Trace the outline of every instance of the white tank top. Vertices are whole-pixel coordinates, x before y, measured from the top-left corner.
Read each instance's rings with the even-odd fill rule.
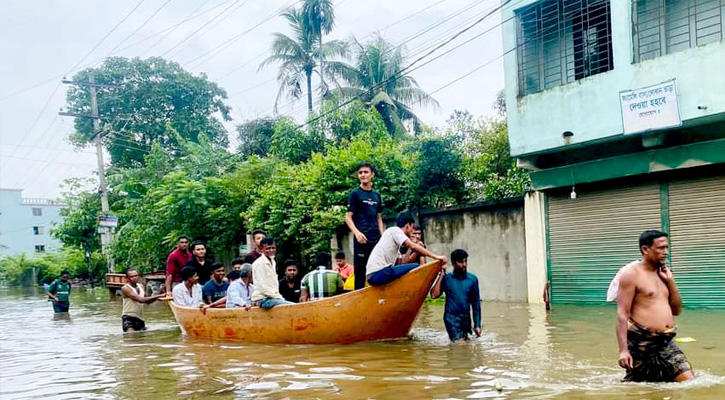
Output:
[[[143,303],[140,303],[127,296],[124,293],[123,297],[122,316],[131,316],[143,320]],[[133,287],[128,283],[123,287],[128,287],[139,295],[145,298],[145,294],[143,286],[137,283],[137,287]]]

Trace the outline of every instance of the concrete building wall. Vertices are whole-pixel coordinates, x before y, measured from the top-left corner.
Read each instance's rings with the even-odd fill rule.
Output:
[[[435,253],[450,256],[451,251],[461,247],[469,253],[469,271],[478,276],[482,299],[486,301],[519,302],[526,302],[528,298],[525,232],[523,201],[515,200],[497,204],[483,204],[446,210],[421,212],[418,219],[423,228],[423,239],[429,249]],[[338,236],[338,246],[345,251],[349,261],[352,262],[352,236],[348,229],[341,229]],[[452,267],[448,265],[449,272]]]
[[[512,51],[504,57],[506,75],[505,80],[508,123],[512,156],[519,156],[553,149],[564,146],[563,131],[574,132],[570,145],[617,136],[623,133],[622,117],[619,99],[619,91],[644,87],[672,79],[676,79],[681,116],[685,127],[705,123],[711,118],[725,116],[725,74],[721,72],[725,61],[725,41],[720,41],[640,62],[634,63],[632,27],[632,1],[611,1],[612,42],[613,48],[614,66],[612,70],[536,93],[523,96],[519,96],[517,51]],[[517,19],[511,19],[517,10],[537,1],[529,0],[517,4],[516,8],[506,7],[502,10],[503,30],[503,46],[505,50],[516,48]]]
[[[35,245],[43,245],[46,252],[58,250],[62,247],[62,243],[49,235],[54,223],[59,223],[62,219],[59,211],[66,206],[61,204],[51,204],[52,202],[46,199],[22,199],[22,190],[16,189],[0,189],[0,256],[24,253],[29,255],[35,253]],[[32,213],[34,208],[41,209],[41,215],[37,216]],[[42,234],[35,234],[34,227],[42,228]]]

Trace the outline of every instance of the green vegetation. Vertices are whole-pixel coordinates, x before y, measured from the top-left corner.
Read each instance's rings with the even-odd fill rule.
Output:
[[[297,99],[306,94],[309,113],[306,125],[285,116],[265,117],[237,124],[238,149],[227,150],[228,135],[219,119],[228,120],[230,108],[224,103],[226,92],[203,75],[195,77],[175,63],[158,58],[140,59],[109,58],[98,68],[80,71],[73,79],[82,83],[92,71],[100,87],[98,95],[105,144],[112,157],[107,175],[111,213],[120,219],[110,251],[121,271],[132,265],[144,272],[163,268],[165,258],[180,234],[207,241],[216,259],[228,260],[235,256],[247,232],[260,226],[279,239],[281,252],[287,256],[309,258],[316,250],[327,249],[336,230],[343,225],[349,191],[357,185],[355,167],[364,160],[376,166],[375,188],[383,195],[386,213],[452,206],[522,195],[529,186],[529,176],[510,158],[503,97],[499,96],[494,106],[498,119],[478,119],[466,111],[455,111],[443,128],[428,128],[414,112],[415,107],[438,105],[406,72],[409,66],[404,47],[395,46],[378,34],[365,43],[322,40],[334,28],[334,11],[331,0],[304,0],[300,6],[283,11],[293,35],[274,34],[271,54],[263,64],[278,66],[279,95]],[[19,282],[30,268],[40,268],[44,280],[66,266],[76,275],[96,274],[103,270],[97,231],[100,198],[96,190],[82,190],[82,181],[71,181],[64,200],[70,207],[63,212],[65,220],[51,232],[67,246],[63,253],[35,258],[7,258],[0,261],[0,274],[9,282]],[[76,86],[67,95],[70,111],[85,115],[89,113],[88,87]],[[77,117],[72,141],[82,146],[94,138],[90,118]],[[90,269],[84,255],[86,250],[93,255]],[[319,93],[319,102],[313,102],[313,86]]]

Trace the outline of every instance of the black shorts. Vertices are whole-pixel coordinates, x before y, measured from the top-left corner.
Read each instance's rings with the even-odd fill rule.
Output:
[[[124,315],[122,318],[122,328],[125,333],[128,329],[132,329],[135,331],[139,331],[146,330],[145,323],[144,321],[138,318],[131,316]]]

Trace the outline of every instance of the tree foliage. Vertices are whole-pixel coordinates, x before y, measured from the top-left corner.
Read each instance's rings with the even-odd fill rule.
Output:
[[[96,138],[91,117],[90,92],[87,84],[89,76],[93,74],[99,86],[97,90],[98,108],[103,130],[107,132],[104,142],[114,165],[127,167],[142,165],[144,157],[153,143],[158,143],[167,153],[176,154],[180,145],[177,137],[169,134],[169,127],[178,132],[183,139],[196,142],[203,133],[215,147],[226,147],[228,140],[225,128],[217,117],[230,121],[229,107],[225,105],[226,92],[215,83],[208,80],[205,75],[196,76],[184,70],[179,64],[156,57],[145,59],[136,58],[110,57],[101,66],[80,71],[72,79],[79,84],[70,87],[67,95],[68,111],[81,115],[75,119],[75,131],[70,140],[78,146],[84,146]]]

